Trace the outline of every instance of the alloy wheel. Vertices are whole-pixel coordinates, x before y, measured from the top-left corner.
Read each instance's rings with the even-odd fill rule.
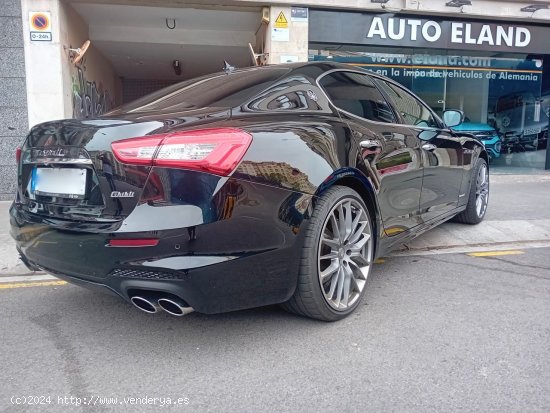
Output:
[[[354,198],[349,197],[341,200],[332,208],[324,223],[319,244],[318,254],[319,280],[324,297],[328,304],[337,311],[344,311],[353,306],[360,298],[365,286],[372,262],[372,236],[369,215],[364,206]]]
[[[479,218],[483,217],[485,213],[488,204],[489,188],[489,182],[488,171],[487,167],[484,162],[479,169],[477,176],[476,185],[476,211]]]

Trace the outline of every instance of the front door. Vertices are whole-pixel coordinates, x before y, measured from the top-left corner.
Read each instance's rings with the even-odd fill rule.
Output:
[[[377,79],[377,83],[395,105],[395,109],[399,114],[403,123],[407,124],[415,136],[422,153],[423,179],[420,201],[420,211],[423,221],[428,221],[451,211],[457,207],[463,172],[462,159],[462,149],[460,141],[449,132],[430,108],[415,96],[393,82]]]
[[[424,171],[420,205],[421,214],[424,221],[428,221],[453,210],[457,208],[463,176],[463,155],[460,140],[442,129],[427,129],[413,128],[422,148],[424,163]]]

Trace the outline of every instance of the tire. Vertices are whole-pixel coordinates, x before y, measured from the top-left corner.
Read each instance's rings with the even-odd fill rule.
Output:
[[[473,225],[480,223],[483,219],[486,213],[489,197],[489,175],[487,163],[484,159],[479,158],[476,163],[475,168],[472,175],[472,179],[466,209],[457,215],[454,220],[461,223]]]
[[[336,321],[344,318],[353,312],[360,304],[365,294],[367,278],[373,263],[374,239],[372,220],[367,207],[358,193],[348,187],[340,186],[333,186],[320,197],[315,207],[306,231],[304,244],[302,250],[298,281],[295,292],[291,299],[282,305],[285,310],[300,315],[324,321]]]

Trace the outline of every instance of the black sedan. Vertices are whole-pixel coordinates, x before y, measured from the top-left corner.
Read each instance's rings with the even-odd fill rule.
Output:
[[[190,312],[217,313],[277,303],[298,314],[329,321],[341,319],[354,311],[361,302],[375,257],[387,254],[392,248],[451,218],[471,225],[482,221],[488,204],[488,155],[482,143],[471,137],[458,135],[449,129],[464,119],[460,111],[446,111],[443,121],[415,95],[389,79],[340,64],[314,62],[232,70],[185,81],[121,107],[97,119],[47,122],[33,127],[18,153],[18,189],[11,213],[11,232],[23,261],[32,269],[41,269],[70,282],[116,294],[147,313],[162,311],[181,316]]]

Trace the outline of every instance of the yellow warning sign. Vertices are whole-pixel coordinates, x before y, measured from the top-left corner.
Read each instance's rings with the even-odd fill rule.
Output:
[[[281,11],[275,21],[274,27],[277,28],[288,28],[288,21],[283,12]]]

